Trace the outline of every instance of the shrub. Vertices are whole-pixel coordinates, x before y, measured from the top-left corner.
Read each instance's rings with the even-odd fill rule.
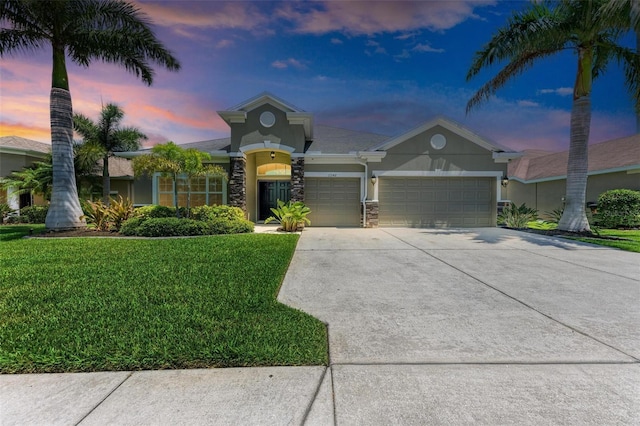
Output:
[[[197,220],[208,221],[220,218],[231,220],[245,220],[244,212],[240,208],[226,205],[212,206],[203,205],[191,209],[191,218]]]
[[[246,219],[242,219],[230,220],[226,218],[217,218],[206,222],[209,228],[210,234],[229,234],[246,233],[250,233],[254,231],[254,223]]]
[[[2,221],[6,218],[12,213],[15,211],[6,203],[0,203],[0,213]]]
[[[636,191],[625,189],[617,189],[604,192],[599,197],[598,202],[597,213],[594,218],[597,226],[608,228],[631,228],[640,226],[640,191]]]
[[[133,218],[123,223],[120,231],[125,235],[132,235],[148,237],[187,236],[205,235],[209,234],[209,226],[205,222],[181,218],[171,217],[169,218]]]
[[[134,209],[134,217],[156,218],[160,218],[175,217],[176,215],[175,209],[170,207],[157,205],[150,205],[139,207]]]
[[[81,218],[86,220],[89,223],[94,224],[96,229],[102,231],[107,231],[110,227],[110,214],[109,207],[104,204],[101,200],[95,202],[87,200],[82,203],[82,207],[84,214]]]
[[[20,211],[20,216],[26,218],[27,223],[45,223],[48,211],[49,205],[34,205],[32,206],[23,207]],[[19,221],[23,223],[24,218]]]
[[[302,202],[298,201],[292,203],[291,201],[286,204],[280,200],[277,200],[278,208],[270,208],[274,215],[265,220],[265,224],[275,221],[282,225],[282,230],[289,232],[294,232],[302,228],[307,224],[311,223],[307,216],[312,211]]]
[[[538,213],[536,209],[527,207],[524,202],[521,206],[517,206],[514,204],[510,204],[504,207],[498,218],[498,223],[507,227],[519,229],[526,228],[528,223],[537,219]]]
[[[119,231],[123,222],[133,216],[134,209],[131,200],[125,199],[120,195],[118,200],[112,199],[110,204],[109,211],[109,219],[112,227],[117,231]]]
[[[546,211],[545,214],[548,218],[549,220],[547,221],[554,223],[558,223],[563,215],[564,209],[562,206],[551,211]]]

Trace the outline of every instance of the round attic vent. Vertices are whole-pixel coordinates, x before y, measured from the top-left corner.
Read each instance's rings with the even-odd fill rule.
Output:
[[[274,125],[276,120],[275,116],[272,112],[268,111],[264,111],[260,116],[260,122],[263,126],[268,128],[273,126]]]
[[[437,150],[439,150],[445,147],[447,142],[445,136],[441,134],[436,134],[431,137],[430,143],[433,148]]]

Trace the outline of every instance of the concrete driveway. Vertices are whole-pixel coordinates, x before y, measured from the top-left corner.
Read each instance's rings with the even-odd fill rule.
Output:
[[[331,415],[337,424],[609,424],[640,424],[640,255],[558,239],[494,228],[463,230],[309,228],[303,233],[278,299],[328,322],[331,363],[308,419],[308,424],[326,424]]]
[[[309,228],[303,232],[278,299],[328,322],[331,366],[276,367],[57,374],[0,375],[0,425],[397,425],[478,424],[489,425],[640,425],[640,255],[535,235],[489,228],[472,230],[373,229]]]

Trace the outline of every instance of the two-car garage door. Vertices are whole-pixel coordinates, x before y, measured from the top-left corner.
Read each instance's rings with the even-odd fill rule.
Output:
[[[477,177],[381,177],[379,181],[379,226],[426,227],[478,227],[495,225],[495,178]]]

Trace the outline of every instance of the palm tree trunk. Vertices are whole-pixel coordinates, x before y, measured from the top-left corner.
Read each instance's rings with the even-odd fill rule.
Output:
[[[108,154],[103,157],[103,203],[108,206],[110,202],[110,186],[109,163],[109,158]]]
[[[86,226],[85,221],[79,218],[83,215],[78,198],[74,167],[73,140],[72,107],[70,92],[65,89],[52,87],[50,98],[50,111],[53,166],[53,179],[51,201],[45,223],[47,229],[54,230],[61,230],[77,228]]]
[[[591,231],[585,212],[588,163],[588,146],[591,118],[591,103],[590,96],[581,96],[573,101],[571,116],[570,144],[567,173],[565,203],[563,215],[558,224],[558,229],[567,231],[578,232]]]

